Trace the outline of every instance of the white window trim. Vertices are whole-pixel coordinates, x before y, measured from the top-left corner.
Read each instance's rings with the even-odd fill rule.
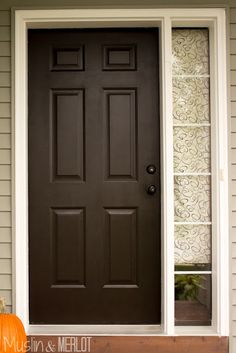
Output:
[[[14,31],[14,88],[12,136],[14,141],[13,158],[13,223],[14,237],[13,242],[14,276],[13,284],[14,296],[14,309],[17,315],[22,319],[28,334],[47,334],[138,335],[220,335],[227,336],[229,332],[229,218],[228,195],[228,143],[227,110],[226,57],[226,29],[225,10],[213,8],[207,9],[151,9],[72,9],[18,10],[13,11]],[[162,227],[162,320],[161,326],[139,325],[29,325],[28,270],[28,147],[27,98],[28,94],[27,85],[27,28],[112,27],[138,27],[160,27],[161,105],[161,133]],[[213,289],[213,323],[211,327],[174,327],[174,244],[173,237],[174,233],[173,186],[173,158],[172,141],[173,137],[172,114],[172,97],[171,28],[175,26],[209,27],[211,46],[211,81],[211,106],[214,119],[212,130],[213,202],[213,234],[215,238],[213,249]]]

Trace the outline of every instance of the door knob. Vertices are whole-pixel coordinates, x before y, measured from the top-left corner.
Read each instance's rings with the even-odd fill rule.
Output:
[[[157,189],[155,185],[149,185],[147,188],[147,193],[150,195],[154,195],[156,193],[156,189]]]
[[[149,165],[148,165],[146,169],[147,173],[150,174],[154,174],[156,172],[156,168],[155,165],[151,165],[153,164]]]

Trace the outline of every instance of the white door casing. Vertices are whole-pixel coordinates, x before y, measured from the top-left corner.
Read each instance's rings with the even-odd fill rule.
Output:
[[[13,235],[13,248],[14,268],[13,279],[14,301],[14,311],[22,320],[28,334],[77,334],[110,335],[114,334],[127,335],[151,335],[155,334],[164,335],[186,334],[195,335],[228,335],[229,331],[229,218],[228,195],[228,148],[226,58],[226,32],[225,9],[151,9],[73,9],[17,10],[13,12],[14,29],[13,38],[14,62],[13,69],[14,75],[13,79],[14,93],[12,110],[13,114],[12,134],[13,138]],[[28,264],[28,150],[27,141],[28,135],[27,114],[28,98],[27,83],[27,28],[71,28],[128,27],[160,27],[161,117],[161,147],[162,213],[162,326],[138,325],[58,325],[29,325]],[[208,27],[210,35],[211,76],[213,79],[211,85],[212,143],[212,188],[213,192],[212,199],[213,222],[214,230],[212,268],[213,316],[213,322],[211,327],[174,327],[174,245],[173,174],[172,75],[172,48],[171,31],[173,27]]]

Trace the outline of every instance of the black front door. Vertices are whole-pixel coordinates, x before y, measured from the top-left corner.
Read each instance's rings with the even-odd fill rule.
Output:
[[[35,324],[160,324],[160,180],[158,82],[158,31],[149,29],[125,30],[110,29],[106,30],[29,30],[29,240],[30,322]]]

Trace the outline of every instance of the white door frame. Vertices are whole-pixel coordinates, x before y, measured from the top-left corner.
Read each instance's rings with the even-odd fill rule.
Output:
[[[227,127],[226,52],[225,9],[151,9],[73,9],[15,10],[13,15],[14,27],[14,83],[13,116],[12,133],[14,143],[13,156],[13,210],[14,304],[14,309],[17,315],[22,319],[28,334],[99,334],[103,335],[118,334],[126,335],[133,334],[141,334],[146,335],[159,334],[168,335],[181,334],[228,335],[229,329],[229,269],[228,262],[229,258],[228,195],[228,134]],[[160,33],[161,110],[161,136],[162,230],[162,320],[161,326],[141,325],[29,325],[28,262],[28,116],[27,111],[28,101],[27,74],[28,70],[27,59],[27,28],[61,28],[136,27],[147,27],[159,27]],[[217,238],[214,245],[213,274],[213,325],[209,327],[200,327],[174,328],[174,243],[173,180],[172,93],[171,33],[172,26],[209,27],[211,32],[212,52],[214,59],[214,83],[212,100],[214,104],[214,133],[215,139],[214,154],[215,158],[214,179],[214,186],[217,191],[215,199]]]

